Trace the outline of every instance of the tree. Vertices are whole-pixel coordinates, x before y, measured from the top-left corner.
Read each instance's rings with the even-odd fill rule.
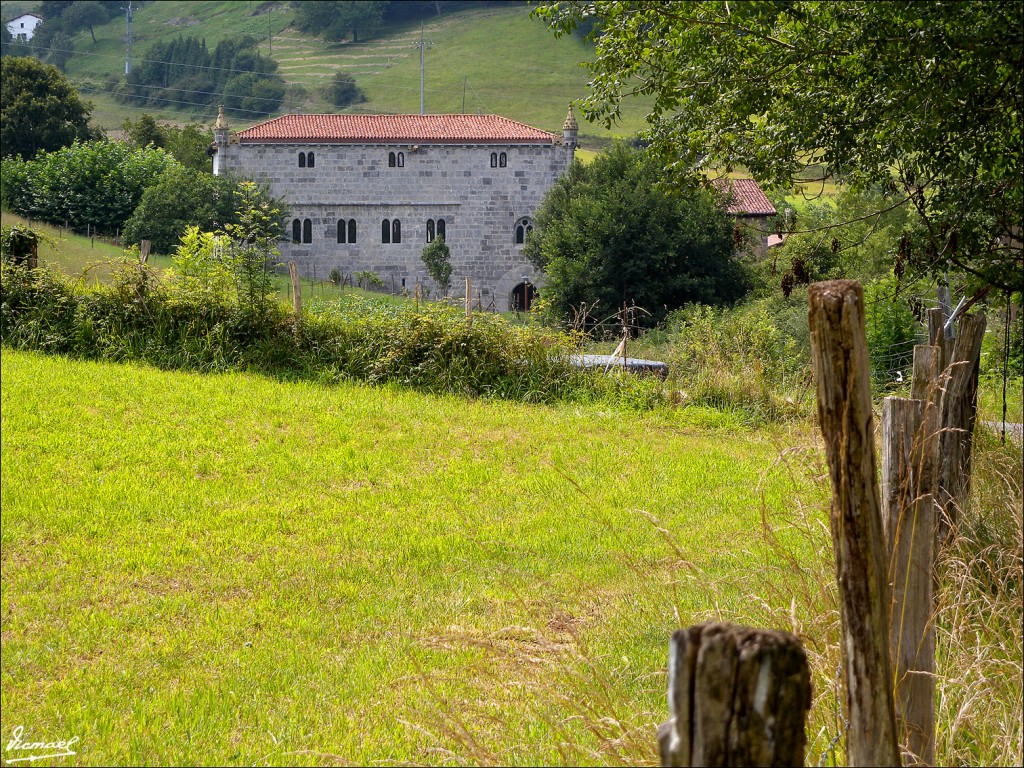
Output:
[[[70,36],[63,32],[58,32],[51,39],[47,56],[48,61],[56,66],[61,72],[65,72],[67,63],[74,53],[74,46]]]
[[[237,182],[229,178],[173,165],[157,181],[143,192],[140,202],[124,226],[124,238],[126,243],[140,243],[144,238],[151,241],[154,252],[169,254],[189,226],[194,226],[205,232],[217,231],[230,223],[237,223],[236,211],[241,200]]]
[[[42,153],[33,160],[25,162],[15,158],[6,158],[2,161],[3,199],[15,213],[55,224],[67,223],[83,231],[88,227],[111,234],[123,226],[141,200],[144,190],[156,182],[176,161],[163,150],[153,148],[135,149],[124,143],[99,140],[74,144],[51,153]]]
[[[0,59],[0,79],[4,83],[0,95],[0,152],[5,157],[20,155],[27,159],[33,158],[40,150],[52,151],[71,144],[75,140],[88,140],[94,136],[87,123],[93,105],[81,100],[78,93],[56,67],[42,63],[32,58],[7,56]]]
[[[73,33],[82,27],[87,28],[92,38],[93,43],[97,43],[93,26],[105,24],[108,20],[108,14],[103,5],[95,0],[85,0],[74,3],[64,11],[62,17],[64,29]]]
[[[1024,4],[1005,2],[774,2],[584,2],[546,2],[536,12],[561,36],[595,15],[601,19],[590,93],[581,107],[585,117],[611,125],[618,119],[623,99],[634,94],[651,99],[649,138],[671,170],[697,174],[712,166],[743,165],[766,186],[788,187],[813,168],[856,189],[880,184],[918,213],[919,223],[908,235],[901,257],[918,273],[962,272],[981,283],[1019,291],[1024,284],[1020,232],[1024,205],[1021,119],[1024,103],[1021,72],[1024,67]]]
[[[576,161],[551,189],[537,212],[535,229],[527,237],[524,254],[547,275],[544,294],[556,316],[564,317],[583,303],[602,316],[616,312],[624,302],[637,304],[652,314],[645,322],[657,322],[673,309],[692,302],[720,304],[741,298],[749,284],[746,271],[739,260],[734,239],[734,225],[712,193],[698,188],[673,197],[656,184],[663,170],[653,153],[618,142],[587,166]]]
[[[439,235],[424,248],[421,257],[429,275],[434,281],[442,292],[447,293],[451,285],[452,268],[449,248],[445,242],[444,237]]]
[[[296,5],[296,20],[298,28],[302,31],[315,33],[331,41],[339,41],[350,35],[353,42],[359,42],[359,32],[370,32],[380,26],[388,3],[375,0],[309,0]]]
[[[333,77],[327,89],[327,94],[330,101],[334,106],[339,108],[366,101],[365,93],[356,83],[352,75],[342,72],[338,72]]]

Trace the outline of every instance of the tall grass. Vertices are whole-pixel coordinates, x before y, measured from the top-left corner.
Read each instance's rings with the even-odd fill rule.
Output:
[[[469,323],[462,312],[443,304],[397,304],[353,297],[344,302],[313,302],[298,320],[286,305],[269,296],[261,313],[250,312],[232,292],[196,291],[192,285],[179,284],[137,263],[125,262],[109,286],[82,287],[47,269],[32,270],[4,263],[0,272],[0,341],[14,348],[46,351],[90,359],[143,362],[164,368],[212,372],[233,370],[252,371],[290,380],[305,379],[328,382],[347,380],[402,384],[424,391],[534,402],[602,402],[646,410],[666,401],[660,382],[628,376],[606,376],[574,367],[569,360],[577,345],[573,337],[536,327],[510,325],[503,317],[478,312]]]

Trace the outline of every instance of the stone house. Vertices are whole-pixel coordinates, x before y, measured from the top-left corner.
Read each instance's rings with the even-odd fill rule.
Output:
[[[374,271],[388,287],[412,291],[416,282],[431,285],[421,258],[425,245],[440,236],[451,248],[453,286],[458,290],[467,275],[484,305],[501,311],[527,307],[542,276],[521,254],[526,234],[533,228],[533,215],[547,192],[572,161],[579,129],[570,109],[561,134],[554,134],[496,115],[286,115],[231,133],[222,109],[214,128],[213,171],[267,183],[273,195],[285,202],[290,212],[287,237],[279,246],[284,261],[296,261],[302,274],[325,279],[333,268],[344,274]]]
[[[771,238],[782,239],[775,232],[772,221],[778,212],[754,179],[741,179],[721,178],[713,181],[714,188],[726,195],[726,212],[735,219],[738,225],[754,238],[752,254],[759,257],[764,256],[770,246],[774,244]]]

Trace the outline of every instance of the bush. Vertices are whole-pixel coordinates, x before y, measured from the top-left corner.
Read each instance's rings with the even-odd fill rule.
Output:
[[[343,72],[338,72],[333,77],[326,93],[328,100],[336,107],[341,108],[366,101],[366,96],[363,90],[357,85],[353,76]]]
[[[50,153],[40,153],[36,159],[24,163],[18,159],[3,159],[4,204],[19,215],[55,224],[67,223],[73,228],[84,231],[88,226],[110,234],[123,227],[138,205],[146,188],[154,184],[169,169],[178,165],[172,156],[163,150],[155,148],[134,149],[124,143],[102,140],[75,144]]]
[[[777,419],[802,413],[809,376],[809,354],[801,350],[799,340],[789,333],[773,314],[760,302],[729,310],[699,305],[691,305],[670,314],[663,326],[668,342],[667,361],[670,367],[673,385],[679,388],[681,398],[688,404],[741,411],[756,421]]]
[[[209,267],[179,256],[173,272],[164,280],[144,265],[127,261],[111,288],[77,289],[63,278],[45,269],[32,270],[4,263],[0,268],[0,342],[13,348],[34,349],[87,358],[143,362],[163,367],[203,371],[250,370],[288,379],[309,378],[325,381],[350,379],[406,385],[425,391],[539,402],[600,400],[629,408],[649,408],[665,401],[660,380],[604,376],[572,367],[569,358],[576,345],[567,335],[525,326],[511,326],[501,315],[478,314],[469,326],[460,310],[439,304],[397,306],[355,297],[344,303],[312,303],[298,325],[288,307],[277,301],[268,301],[261,312],[252,312],[236,282],[234,289],[197,291],[196,283],[210,282]],[[194,251],[214,250],[200,242]]]

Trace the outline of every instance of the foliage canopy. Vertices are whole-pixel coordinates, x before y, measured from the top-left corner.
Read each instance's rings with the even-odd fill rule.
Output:
[[[76,142],[55,152],[41,153],[35,160],[24,162],[15,158],[5,158],[0,166],[3,182],[3,204],[19,215],[56,224],[68,223],[72,228],[84,229],[88,226],[111,235],[126,222],[140,201],[145,189],[155,183],[177,161],[163,150],[154,148],[134,149],[125,143],[99,140],[85,143]]]
[[[625,302],[637,304],[651,313],[649,320],[656,323],[669,311],[692,302],[716,304],[738,300],[748,287],[747,274],[735,251],[734,226],[711,192],[700,190],[677,196],[670,195],[657,184],[663,173],[656,156],[618,142],[586,167],[577,161],[554,185],[537,213],[535,229],[528,235],[524,254],[548,276],[543,293],[557,317],[564,317],[584,303],[592,312],[611,314]]]
[[[56,150],[69,145],[76,140],[88,140],[95,135],[87,123],[92,105],[81,100],[77,91],[57,68],[27,57],[4,56],[0,61],[0,79],[4,83],[0,95],[0,152],[4,157],[21,156],[26,159],[34,158],[38,152]]]
[[[596,16],[601,19],[589,95],[581,105],[586,118],[612,125],[619,117],[622,98],[640,94],[655,99],[648,115],[650,139],[671,168],[689,172],[741,164],[766,185],[784,188],[813,171],[858,188],[881,184],[919,214],[921,224],[909,233],[899,256],[918,272],[960,271],[994,286],[1019,290],[1024,282],[1020,234],[1024,195],[1021,125],[1024,60],[1024,4],[1007,2],[744,2],[571,2],[544,3],[536,12],[560,36]]]

